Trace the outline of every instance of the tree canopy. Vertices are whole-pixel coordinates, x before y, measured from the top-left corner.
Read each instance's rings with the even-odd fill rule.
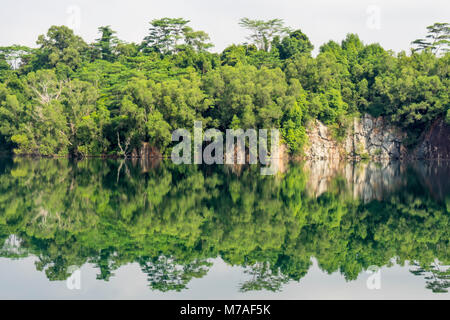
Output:
[[[448,24],[439,23],[429,27],[423,50],[395,53],[385,50],[378,44],[364,44],[356,34],[350,34],[340,43],[331,41],[321,46],[317,56],[312,56],[313,45],[307,35],[299,29],[286,28],[281,19],[263,20],[241,19],[240,24],[250,31],[250,43],[230,45],[220,53],[209,52],[212,45],[206,32],[194,30],[187,19],[179,18],[164,18],[151,21],[148,34],[141,43],[128,43],[119,39],[111,26],[99,27],[99,38],[90,44],[65,26],[53,26],[37,40],[37,49],[17,45],[0,48],[0,151],[45,156],[90,156],[126,155],[148,143],[167,155],[173,146],[170,133],[177,128],[192,129],[194,120],[202,120],[205,126],[222,130],[238,125],[244,128],[279,128],[283,139],[292,153],[301,153],[307,141],[306,128],[316,118],[331,127],[337,139],[347,133],[348,120],[364,113],[381,116],[407,132],[410,146],[416,143],[420,134],[437,119],[444,118],[450,123],[449,98],[449,81]]]

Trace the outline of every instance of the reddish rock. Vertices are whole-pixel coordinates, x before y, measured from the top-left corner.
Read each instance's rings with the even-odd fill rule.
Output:
[[[450,159],[450,126],[442,119],[437,119],[432,125],[422,136],[420,140],[422,141],[415,149],[412,155],[413,158],[422,159],[430,159],[434,160],[445,159]]]

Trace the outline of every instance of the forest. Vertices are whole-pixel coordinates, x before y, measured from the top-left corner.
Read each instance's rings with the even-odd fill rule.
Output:
[[[407,146],[414,146],[422,132],[438,118],[450,122],[449,100],[450,28],[449,23],[435,23],[424,30],[424,38],[412,41],[410,52],[394,52],[384,49],[378,44],[364,44],[356,34],[348,34],[341,43],[330,41],[321,46],[317,55],[312,54],[314,48],[308,36],[301,31],[287,27],[282,19],[264,20],[240,19],[240,25],[248,31],[248,42],[231,45],[220,53],[213,53],[209,34],[189,27],[190,21],[180,18],[164,18],[151,21],[147,35],[140,43],[128,43],[119,39],[111,26],[99,27],[99,38],[92,43],[87,43],[66,26],[51,26],[47,33],[38,37],[35,48],[18,45],[0,48],[0,152],[22,155],[72,157],[103,156],[127,157],[145,142],[167,155],[172,148],[171,133],[178,128],[192,129],[194,120],[202,121],[205,128],[224,130],[228,128],[278,128],[291,154],[301,154],[307,140],[306,129],[313,119],[318,119],[331,128],[336,140],[346,135],[351,119],[365,113],[385,117],[408,134]]]

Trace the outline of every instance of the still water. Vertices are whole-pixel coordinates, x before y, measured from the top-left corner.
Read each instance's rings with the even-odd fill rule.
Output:
[[[0,298],[125,299],[380,299],[449,299],[450,277],[450,164],[446,162],[376,163],[346,163],[310,162],[286,164],[275,176],[262,176],[257,166],[178,166],[168,162],[152,162],[101,160],[72,161],[65,160],[0,159]]]

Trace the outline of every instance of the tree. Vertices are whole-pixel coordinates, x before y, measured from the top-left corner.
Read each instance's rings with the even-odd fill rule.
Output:
[[[61,101],[64,106],[64,115],[66,116],[69,135],[70,145],[69,150],[71,154],[77,156],[100,155],[106,151],[107,143],[103,135],[103,127],[109,123],[109,113],[101,104],[97,104],[99,94],[97,90],[92,84],[75,79],[64,84],[61,96]]]
[[[252,41],[258,48],[259,50],[270,51],[272,41],[276,36],[280,36],[289,32],[288,28],[284,27],[284,22],[280,19],[274,19],[265,21],[263,20],[252,20],[248,18],[242,18],[239,23],[243,28],[248,29],[251,33],[248,39]]]
[[[35,50],[25,46],[15,45],[14,46],[4,47],[0,47],[0,70],[4,69],[8,69],[12,68],[14,70],[20,69],[21,65],[25,63],[27,59]]]
[[[70,144],[69,138],[69,134],[63,105],[61,101],[64,82],[58,80],[53,70],[40,70],[35,73],[28,74],[27,79],[27,88],[31,97],[31,105],[24,110],[25,112],[18,122],[18,129],[10,139],[18,146],[14,151],[18,154],[25,154],[49,156],[60,155],[64,156],[68,154],[68,148]]]
[[[1,52],[0,55],[0,74],[3,71],[8,70],[12,69],[11,68],[10,64],[8,63],[7,58],[5,54]]]
[[[213,44],[208,42],[210,39],[209,35],[206,32],[202,31],[195,31],[191,28],[190,27],[186,27],[183,31],[184,36],[186,45],[193,48],[199,52],[208,50],[214,46]]]
[[[141,46],[144,52],[148,52],[155,51],[164,54],[173,54],[187,47],[200,52],[206,51],[213,46],[209,41],[210,39],[209,35],[203,31],[196,31],[187,25],[191,21],[180,18],[164,18],[160,19],[156,19],[151,22],[150,34],[146,37],[144,39]]]
[[[280,58],[283,59],[287,59],[297,54],[310,54],[314,47],[307,36],[300,30],[296,30],[292,32],[279,43],[277,45],[277,49],[279,50]]]
[[[94,44],[94,47],[97,49],[99,58],[110,62],[114,61],[116,54],[116,48],[119,42],[116,36],[115,37],[116,32],[112,30],[110,26],[103,26],[98,28],[99,34],[100,32],[101,36]]]
[[[23,120],[24,114],[24,106],[18,101],[17,96],[12,94],[4,84],[0,84],[0,139],[3,142],[2,147],[2,151],[9,151],[4,149],[5,147],[10,149],[12,148],[11,137],[17,133],[20,124]]]
[[[142,45],[144,51],[149,51],[153,50],[165,54],[169,54],[175,52],[179,43],[183,39],[183,35],[186,25],[191,21],[180,18],[164,18],[160,19],[155,19],[150,22],[151,26],[149,30],[149,35],[144,38]]]
[[[36,43],[41,46],[38,54],[37,52],[38,58],[36,68],[41,68],[56,67],[61,64],[65,65],[71,69],[74,70],[80,66],[88,47],[82,38],[74,34],[73,30],[65,26],[51,26],[46,35],[40,35]]]
[[[377,108],[381,109],[380,113],[390,118],[390,120],[398,126],[407,130],[408,134],[407,144],[414,145],[418,138],[425,128],[433,122],[436,118],[445,116],[448,109],[449,102],[448,87],[448,79],[445,75],[439,76],[436,74],[438,58],[428,51],[424,52],[413,54],[410,58],[403,54],[398,57],[393,65],[388,72],[383,73],[376,77],[372,89],[371,103],[370,108]]]
[[[305,90],[301,86],[301,85],[297,79],[291,79],[291,85],[289,89],[292,95],[295,91],[295,99],[294,103],[287,106],[284,115],[282,123],[282,130],[283,138],[289,149],[292,154],[297,155],[303,151],[303,147],[307,141],[307,137],[305,128],[306,122],[304,114],[307,110],[308,106],[307,95]]]
[[[243,45],[232,45],[223,50],[222,54],[221,52],[221,57],[222,65],[226,65],[235,66],[239,63],[246,63],[247,61],[246,53],[247,51],[247,47]]]
[[[210,72],[203,78],[203,88],[205,92],[211,99],[214,107],[210,109],[207,115],[219,121],[219,128],[224,129],[229,129],[235,115],[240,121],[241,128],[264,128],[279,127],[279,122],[282,116],[288,86],[282,71],[278,69],[270,69],[263,67],[258,70],[255,66],[238,64],[234,67],[228,66],[224,66]]]
[[[416,47],[412,50],[415,52],[417,51],[430,50],[437,55],[441,53],[447,53],[450,49],[450,25],[447,23],[436,23],[427,27],[428,33],[425,39],[417,39],[411,43]]]

